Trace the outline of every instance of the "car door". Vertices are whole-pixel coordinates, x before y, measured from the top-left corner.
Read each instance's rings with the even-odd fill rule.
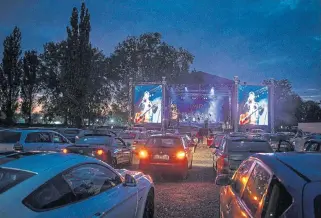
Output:
[[[236,217],[241,214],[245,214],[249,217],[261,217],[262,209],[261,205],[264,205],[265,197],[271,181],[273,173],[261,163],[256,161],[255,165],[249,177],[243,192],[242,197],[232,202],[232,206],[233,210],[232,214]]]
[[[213,161],[215,170],[217,170],[217,161],[221,155],[223,155],[226,143],[227,143],[226,139],[223,139],[219,147],[220,148],[215,149],[215,151],[213,155]]]
[[[220,192],[220,208],[222,217],[226,218],[243,217],[244,217],[245,212],[241,213],[242,210],[237,202],[241,200],[241,197],[246,184],[255,163],[256,162],[250,159],[249,159],[244,161],[243,161],[239,168],[238,169],[235,173],[232,178],[232,182],[230,186],[222,187],[221,191]],[[235,214],[239,214],[236,217]]]
[[[28,133],[24,142],[23,146],[25,151],[47,151],[47,149],[51,147],[53,143],[52,142],[51,135],[47,132],[30,132],[32,133]]]
[[[64,178],[70,186],[74,193],[78,195],[78,199],[82,199],[84,200],[78,203],[71,209],[73,217],[96,217],[115,218],[113,217],[131,218],[135,217],[136,211],[137,210],[138,194],[137,187],[123,186],[121,177],[111,169],[106,166],[98,164],[84,164],[73,169],[63,175]]]
[[[122,162],[126,162],[127,163],[131,161],[131,152],[132,154],[131,150],[132,151],[129,145],[128,147],[125,142],[121,139],[120,138],[116,138],[116,141],[118,141],[118,143],[121,148],[122,158]]]

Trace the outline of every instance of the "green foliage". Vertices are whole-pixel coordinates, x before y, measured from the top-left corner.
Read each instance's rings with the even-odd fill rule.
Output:
[[[23,62],[23,73],[22,77],[21,96],[22,100],[21,111],[24,116],[28,118],[28,123],[31,124],[32,122],[32,111],[35,105],[36,101],[37,94],[40,92],[41,88],[40,77],[39,72],[40,74],[40,62],[36,51],[32,50],[34,51],[26,51],[24,55]]]
[[[12,33],[4,40],[3,47],[4,47],[3,56],[0,73],[1,103],[1,108],[4,112],[6,116],[6,122],[11,125],[14,121],[14,114],[18,107],[18,101],[20,90],[21,82],[22,66],[21,57],[20,59],[21,51],[21,33],[19,29],[15,27]]]

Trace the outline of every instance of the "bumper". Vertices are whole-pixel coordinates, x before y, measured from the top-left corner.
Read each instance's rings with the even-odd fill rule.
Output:
[[[186,169],[186,163],[140,163],[139,165],[139,169],[144,172],[149,173],[156,173],[154,172],[160,173],[173,174],[177,173],[181,173],[185,171]]]

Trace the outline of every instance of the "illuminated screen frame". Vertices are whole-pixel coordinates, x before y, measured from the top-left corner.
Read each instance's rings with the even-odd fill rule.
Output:
[[[270,121],[269,118],[269,99],[270,95],[269,91],[270,91],[268,86],[256,85],[238,85],[238,124],[241,126],[247,125],[260,126],[268,126]]]
[[[133,104],[134,106],[134,123],[136,124],[153,123],[162,123],[163,93],[163,89],[161,84],[138,84],[134,86]]]

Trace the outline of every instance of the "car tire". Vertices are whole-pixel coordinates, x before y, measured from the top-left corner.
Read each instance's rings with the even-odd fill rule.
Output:
[[[183,180],[187,179],[188,175],[188,171],[189,167],[188,168],[188,164],[187,162],[184,170],[183,168],[183,172],[181,172],[180,178]]]
[[[154,203],[154,194],[153,190],[150,190],[147,197],[144,210],[143,218],[153,218],[154,216],[154,212],[155,208]]]

